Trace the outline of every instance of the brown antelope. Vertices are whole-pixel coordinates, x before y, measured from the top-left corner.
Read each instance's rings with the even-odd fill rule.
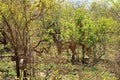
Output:
[[[63,42],[59,37],[58,38],[56,33],[51,33],[51,34],[53,38],[53,40],[57,48],[58,54],[59,55],[60,55],[63,49],[68,49],[71,50],[72,54],[72,57],[71,62],[74,64],[75,61],[79,61],[79,55],[77,51],[76,52],[77,46],[77,45],[74,41],[70,41],[63,44],[62,42]],[[67,51],[68,51],[69,50],[67,50]]]
[[[63,41],[58,37],[60,36],[56,36],[61,33],[59,32],[54,32],[56,33],[51,33],[53,40],[57,48],[58,54],[59,55],[60,55],[63,49],[67,49],[67,52],[69,49],[72,53],[72,59],[71,60],[73,64],[75,60],[76,62],[76,60],[79,61],[79,53],[77,51],[77,46],[81,46],[82,48],[82,63],[84,63],[85,55],[85,54],[88,55],[89,58],[91,54],[91,52],[93,45],[87,45],[81,42],[75,43],[77,42],[71,41],[67,42],[63,44]]]

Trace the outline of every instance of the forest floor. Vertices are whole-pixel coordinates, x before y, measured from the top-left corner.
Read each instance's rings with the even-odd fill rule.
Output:
[[[114,58],[112,57],[115,55],[109,55],[110,56],[104,59],[105,56],[108,56],[106,55],[104,55],[103,59],[100,60],[100,62],[93,66],[90,66],[86,64],[87,65],[84,65],[80,63],[78,63],[74,65],[72,65],[70,61],[71,57],[70,55],[68,56],[67,57],[65,53],[61,54],[63,55],[58,56],[54,54],[44,54],[39,57],[36,57],[36,63],[34,63],[34,70],[35,74],[34,75],[34,79],[31,80],[45,80],[45,77],[48,80],[117,80],[114,73],[113,74],[112,66],[110,65],[114,65],[114,62],[109,60],[110,59],[112,59],[110,57]],[[16,75],[15,70],[15,62],[12,62],[10,58],[5,58],[0,60],[0,80],[10,80],[14,79]],[[32,69],[31,71],[33,71],[33,67]],[[33,64],[31,65],[33,66]],[[10,79],[7,79],[8,78]]]

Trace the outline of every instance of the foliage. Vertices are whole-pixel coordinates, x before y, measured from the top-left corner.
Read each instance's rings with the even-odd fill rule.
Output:
[[[119,0],[114,1],[112,0],[106,0],[99,2],[99,0],[94,2],[90,4],[90,6],[85,3],[83,4],[78,2],[75,6],[74,3],[69,3],[69,1],[59,0],[33,0],[35,1],[27,0],[0,0],[0,48],[1,50],[7,47],[11,50],[10,51],[9,54],[15,56],[15,61],[17,77],[21,77],[17,74],[20,72],[20,58],[26,60],[22,65],[26,64],[23,70],[26,74],[25,70],[26,68],[29,72],[35,69],[33,68],[38,69],[39,72],[43,72],[44,76],[43,77],[47,76],[48,79],[47,71],[51,71],[49,75],[51,80],[52,79],[56,80],[61,79],[66,79],[70,80],[72,79],[76,79],[79,77],[78,72],[74,69],[80,70],[80,68],[76,65],[74,66],[67,62],[66,58],[69,57],[67,54],[71,54],[73,51],[68,53],[63,50],[64,51],[60,51],[66,53],[58,56],[57,54],[56,54],[58,50],[56,48],[56,43],[51,34],[55,34],[56,38],[61,42],[63,46],[67,46],[68,50],[71,47],[66,44],[66,42],[76,42],[75,51],[79,52],[80,54],[76,55],[81,57],[81,53],[81,52],[85,50],[79,45],[77,44],[81,44],[86,47],[85,52],[86,54],[91,55],[87,58],[91,59],[96,60],[96,56],[97,56],[99,60],[97,61],[101,60],[102,56],[106,55],[108,56],[106,57],[109,61],[111,59],[107,58],[109,55],[110,57],[109,53],[111,53],[109,49],[114,47],[114,52],[111,54],[114,55],[116,54],[115,50],[119,52],[120,48],[119,46],[120,44],[120,11]],[[91,70],[86,71],[82,70],[84,74],[92,74],[92,72],[99,71],[99,68],[92,66]],[[10,62],[11,63],[3,63],[1,62],[0,64],[5,66],[5,67],[0,66],[0,69],[5,70],[10,66],[11,68],[14,63]],[[111,77],[111,73],[107,72],[103,74],[105,75],[100,74],[101,79],[110,79]],[[14,71],[10,68],[10,73],[8,74],[14,76],[16,76]],[[34,60],[30,62],[29,57],[31,55]],[[7,40],[7,44],[4,45],[5,37]],[[28,66],[30,66],[29,63],[32,64],[31,68],[27,69]],[[8,53],[7,51],[2,54]],[[89,52],[93,53],[94,54],[89,54]],[[5,74],[4,74],[2,75],[7,76],[9,76]],[[83,67],[85,66],[83,65],[79,65]],[[107,54],[102,54],[102,53],[106,53]],[[5,33],[3,36],[3,32]],[[75,55],[73,53],[72,56]],[[61,46],[60,44],[58,47]],[[81,64],[81,62],[78,63]],[[76,76],[73,75],[76,74]],[[31,75],[28,76],[31,77]],[[89,6],[90,8],[87,7]],[[28,58],[28,63],[27,61]],[[90,64],[92,63],[91,61]]]

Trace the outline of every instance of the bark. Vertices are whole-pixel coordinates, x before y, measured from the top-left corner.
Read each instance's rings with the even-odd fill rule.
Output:
[[[84,65],[84,61],[85,57],[84,58],[85,54],[85,46],[83,44],[82,49],[82,62]]]
[[[14,49],[15,56],[16,66],[16,70],[17,78],[21,77],[20,76],[20,73],[19,62],[18,50],[16,49]]]
[[[23,75],[24,79],[22,80],[27,80],[27,55],[26,57],[27,52],[27,48],[25,48],[24,51],[24,57],[25,57],[23,65],[24,65],[24,71]]]

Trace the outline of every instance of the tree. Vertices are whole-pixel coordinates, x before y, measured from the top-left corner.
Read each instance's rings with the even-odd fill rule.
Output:
[[[56,8],[59,2],[60,1],[56,2],[55,0],[51,1],[45,1],[47,0],[39,1],[32,1],[34,2],[23,0],[24,1],[18,0],[19,1],[14,0],[12,1],[7,0],[3,1],[0,1],[0,7],[1,5],[0,12],[0,22],[1,26],[0,26],[2,30],[6,33],[6,37],[8,41],[12,46],[14,50],[15,57],[16,63],[16,71],[18,79],[20,76],[20,59],[22,59],[24,60],[22,65],[23,67],[24,74],[24,78],[26,79],[27,73],[26,69],[27,69],[27,60],[28,55],[31,55],[31,51],[34,51],[38,53],[41,53],[41,50],[38,50],[38,48],[41,42],[46,41],[48,40],[46,36],[48,36],[48,34],[46,30],[48,28],[51,26],[52,22],[48,22],[49,19],[53,19],[52,18],[48,18],[53,14],[51,10],[53,10]],[[55,6],[56,4],[56,7],[54,7]]]

